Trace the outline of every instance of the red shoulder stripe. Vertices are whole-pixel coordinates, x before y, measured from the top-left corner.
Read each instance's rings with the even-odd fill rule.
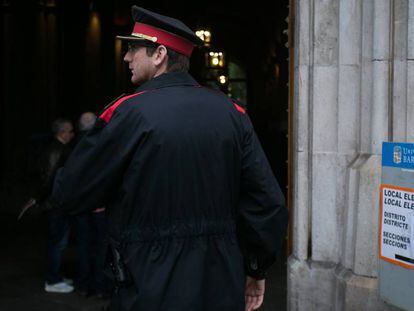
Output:
[[[147,91],[144,91],[137,93],[126,96],[120,98],[116,101],[102,113],[99,117],[101,119],[107,123],[109,123],[110,119],[111,119],[113,114],[118,107],[125,101],[131,98],[146,92]]]
[[[240,106],[233,101],[233,103],[236,109],[243,114],[247,114],[246,113],[245,109]]]

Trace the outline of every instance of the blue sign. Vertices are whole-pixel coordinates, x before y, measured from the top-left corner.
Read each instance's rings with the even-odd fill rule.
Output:
[[[414,144],[406,143],[395,143],[383,142],[382,149],[382,166],[396,167],[399,168],[414,169]]]

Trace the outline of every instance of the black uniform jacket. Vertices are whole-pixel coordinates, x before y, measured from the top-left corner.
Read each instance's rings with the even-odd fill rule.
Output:
[[[107,206],[111,238],[118,243],[125,263],[133,279],[133,285],[122,289],[114,299],[113,310],[162,310],[175,311],[208,310],[244,310],[244,295],[245,273],[260,278],[272,263],[285,233],[287,217],[283,196],[275,179],[245,111],[221,93],[202,87],[187,73],[166,73],[147,82],[137,89],[136,93],[118,99],[102,113],[93,129],[80,142],[55,180],[53,199],[64,211],[75,213]]]

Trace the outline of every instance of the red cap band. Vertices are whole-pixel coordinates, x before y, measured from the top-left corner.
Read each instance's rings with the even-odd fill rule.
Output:
[[[140,37],[157,43],[165,46],[177,52],[185,55],[189,57],[191,56],[194,46],[194,44],[187,40],[181,37],[171,33],[155,27],[145,24],[136,22],[133,31],[132,36]]]

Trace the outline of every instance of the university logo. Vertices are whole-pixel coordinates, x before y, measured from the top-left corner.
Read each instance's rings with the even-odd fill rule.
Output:
[[[393,150],[393,161],[395,164],[399,164],[401,163],[402,155],[402,151],[400,146],[395,146]]]

